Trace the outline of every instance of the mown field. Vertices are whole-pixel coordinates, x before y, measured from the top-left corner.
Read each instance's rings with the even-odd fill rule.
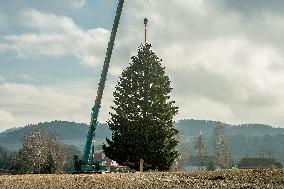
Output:
[[[97,188],[120,189],[125,188],[129,189],[136,188],[192,188],[255,188],[284,188],[284,169],[279,170],[233,170],[227,171],[205,172],[186,173],[174,172],[162,172],[140,173],[120,173],[98,174],[88,174],[70,175],[66,174],[44,175],[17,175],[9,176],[10,175],[0,176],[0,188],[3,189],[92,189]]]

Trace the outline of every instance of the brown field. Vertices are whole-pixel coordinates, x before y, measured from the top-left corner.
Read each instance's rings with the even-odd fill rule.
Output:
[[[136,188],[213,188],[284,188],[284,169],[278,170],[231,170],[227,171],[205,172],[186,173],[176,172],[160,172],[138,173],[119,173],[97,174],[84,174],[70,175],[66,174],[42,175],[17,175],[9,176],[10,175],[0,176],[0,188],[3,189],[75,189],[80,188],[78,189],[109,188],[107,189],[115,188],[120,189],[125,188],[129,189]]]

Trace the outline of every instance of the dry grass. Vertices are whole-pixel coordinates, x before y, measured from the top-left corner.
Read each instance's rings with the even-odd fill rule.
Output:
[[[90,189],[97,188],[120,189],[125,188],[129,189],[140,188],[284,188],[284,169],[279,170],[236,170],[213,172],[202,172],[188,173],[166,172],[138,173],[120,173],[98,174],[91,174],[87,175],[83,174],[77,175],[70,175],[66,174],[58,175],[24,175],[4,176],[0,176],[0,188],[3,189],[75,189]]]

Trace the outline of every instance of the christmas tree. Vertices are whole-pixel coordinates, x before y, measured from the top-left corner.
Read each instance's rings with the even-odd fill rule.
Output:
[[[170,83],[169,77],[165,75],[165,68],[161,66],[161,61],[151,49],[151,44],[146,44],[138,48],[138,55],[132,57],[132,63],[122,73],[114,92],[114,105],[112,108],[111,117],[108,124],[112,132],[112,140],[107,139],[107,144],[103,144],[103,149],[106,155],[121,165],[125,165],[138,171],[141,158],[144,163],[144,170],[152,169],[153,170],[169,170],[178,156],[176,148],[178,142],[175,137],[178,132],[173,126],[173,118],[177,113],[178,108],[174,106],[175,101],[170,101],[170,93],[172,90]]]

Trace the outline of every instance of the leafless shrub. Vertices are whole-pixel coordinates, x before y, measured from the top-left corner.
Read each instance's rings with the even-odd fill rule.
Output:
[[[12,170],[14,170],[14,173],[49,173],[57,171],[61,171],[63,169],[66,158],[67,150],[68,150],[66,146],[60,143],[58,137],[55,135],[48,135],[38,128],[33,128],[27,136],[23,140],[22,147],[19,152],[14,154],[11,159],[12,163]],[[46,171],[49,170],[47,166],[53,166],[53,171]]]

